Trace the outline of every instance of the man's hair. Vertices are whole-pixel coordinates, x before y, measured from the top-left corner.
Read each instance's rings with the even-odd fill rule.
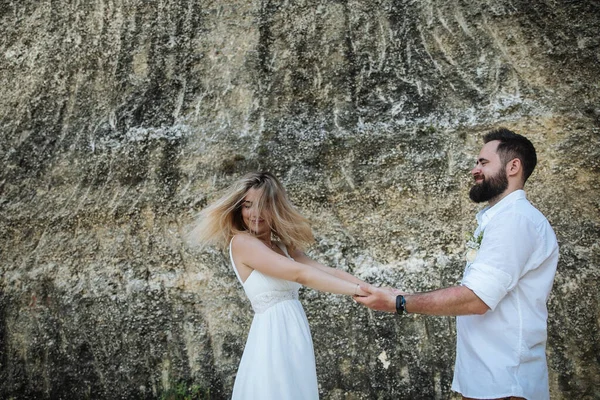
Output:
[[[498,128],[487,133],[483,139],[485,143],[497,140],[500,141],[497,151],[501,161],[505,165],[510,161],[517,158],[521,161],[523,172],[523,183],[525,183],[533,171],[537,163],[537,157],[535,149],[532,143],[525,137],[505,128]]]

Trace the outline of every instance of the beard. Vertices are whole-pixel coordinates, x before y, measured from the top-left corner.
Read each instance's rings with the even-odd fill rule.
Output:
[[[500,169],[495,175],[488,178],[484,177],[484,180],[480,183],[475,184],[470,190],[469,195],[470,199],[476,203],[487,202],[503,193],[508,187],[508,180],[504,170]]]

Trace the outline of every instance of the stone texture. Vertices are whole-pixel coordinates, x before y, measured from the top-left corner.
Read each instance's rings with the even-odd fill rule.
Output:
[[[225,255],[214,249],[199,251],[185,246],[181,238],[197,212],[244,172],[264,168],[280,176],[293,200],[313,222],[318,241],[309,254],[373,282],[411,290],[428,290],[457,283],[462,273],[465,234],[474,228],[477,206],[468,201],[469,173],[483,133],[500,124],[527,135],[536,144],[541,162],[527,186],[528,196],[554,225],[562,249],[550,306],[548,356],[552,399],[599,399],[600,259],[600,165],[600,7],[597,2],[541,1],[315,1],[100,0],[61,2],[23,0],[0,2],[0,159],[0,398],[159,398],[179,384],[210,389],[211,399],[229,396],[251,318],[251,311]],[[322,399],[449,399],[454,353],[454,319],[417,316],[399,317],[370,312],[346,298],[305,289],[302,294],[314,338]]]

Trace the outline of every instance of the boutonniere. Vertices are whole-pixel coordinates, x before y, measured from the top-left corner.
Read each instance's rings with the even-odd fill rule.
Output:
[[[475,259],[483,238],[483,230],[476,236],[472,234],[467,237],[466,248],[466,252],[465,254],[466,260],[470,265]]]

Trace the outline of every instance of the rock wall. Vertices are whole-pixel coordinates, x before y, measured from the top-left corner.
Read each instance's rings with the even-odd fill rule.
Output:
[[[375,283],[411,290],[427,290],[458,283],[462,273],[465,234],[475,228],[474,213],[480,208],[468,201],[469,175],[485,131],[502,125],[528,136],[536,145],[540,162],[527,187],[528,197],[551,221],[561,244],[561,257],[549,305],[548,358],[552,399],[600,399],[600,334],[600,185],[600,6],[598,2],[529,0],[319,1],[100,0],[62,1],[0,1],[0,161],[0,398],[154,399],[185,390],[210,394],[213,399],[229,398],[252,315],[251,310],[224,254],[215,249],[197,250],[184,245],[182,236],[195,214],[241,174],[254,169],[270,170],[281,178],[295,203],[312,220],[318,243],[309,251],[313,257]],[[455,319],[418,316],[399,317],[368,311],[347,298],[304,289],[301,294],[313,333],[322,399],[449,399],[454,355]]]

